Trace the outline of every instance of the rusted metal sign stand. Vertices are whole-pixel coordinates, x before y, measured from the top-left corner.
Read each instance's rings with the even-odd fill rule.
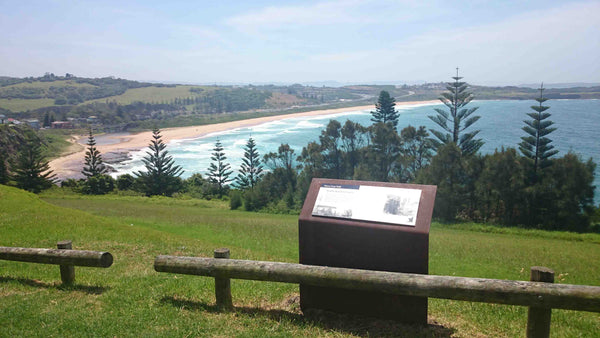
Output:
[[[436,191],[435,186],[325,179],[313,179],[299,218],[299,250],[300,264],[408,273],[428,274],[428,260],[429,232]],[[351,313],[396,320],[409,323],[427,324],[427,298],[386,294],[377,292],[358,291],[329,287],[319,287],[300,284],[300,300],[302,309],[321,309],[344,313]]]

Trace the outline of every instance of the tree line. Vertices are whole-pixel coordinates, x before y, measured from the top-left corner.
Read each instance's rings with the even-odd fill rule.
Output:
[[[232,209],[242,207],[247,210],[296,211],[301,208],[311,181],[314,177],[426,184],[438,186],[434,216],[443,221],[463,220],[539,228],[578,231],[594,230],[592,223],[598,221],[598,209],[593,206],[594,190],[593,184],[595,164],[591,158],[585,161],[571,151],[559,158],[549,136],[555,129],[545,101],[543,84],[539,90],[539,97],[524,121],[523,136],[515,148],[501,148],[490,154],[480,154],[479,150],[484,143],[474,126],[480,117],[476,115],[477,107],[470,107],[473,96],[457,72],[440,98],[445,107],[435,109],[430,118],[438,128],[428,130],[423,126],[409,126],[398,131],[399,112],[395,110],[395,99],[386,91],[381,91],[369,127],[348,120],[343,123],[332,119],[316,141],[309,142],[298,155],[288,144],[281,144],[277,150],[260,156],[254,140],[248,139],[237,177],[229,164],[220,140],[215,144],[206,177],[196,173],[186,180],[179,178],[183,170],[173,162],[160,138],[160,130],[154,129],[149,151],[143,161],[146,169],[130,175],[123,175],[114,180],[103,172],[84,169],[86,180],[62,182],[64,186],[71,186],[84,193],[107,193],[116,187],[120,190],[134,190],[149,196],[185,193],[204,198],[229,197]],[[86,156],[86,166],[92,168],[95,163],[101,163],[101,156],[96,150],[91,131]]]

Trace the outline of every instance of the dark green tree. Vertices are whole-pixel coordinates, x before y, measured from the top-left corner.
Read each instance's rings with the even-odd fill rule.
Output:
[[[29,139],[22,147],[18,154],[14,168],[14,173],[13,177],[17,187],[34,193],[38,193],[52,186],[56,179],[42,153],[39,140],[33,139]]]
[[[94,176],[102,175],[107,173],[108,171],[107,167],[104,165],[100,151],[96,147],[96,142],[93,133],[92,128],[89,128],[89,133],[88,140],[87,144],[88,148],[86,152],[84,161],[85,163],[82,172],[83,175],[88,178]]]
[[[117,190],[118,189],[122,191],[131,189],[135,183],[135,179],[132,175],[128,174],[124,174],[119,176],[118,176],[115,183],[116,183]]]
[[[389,181],[394,169],[394,165],[400,154],[401,139],[392,124],[380,122],[371,126],[372,130],[372,136],[369,154],[370,159],[371,173],[375,180],[383,182]]]
[[[272,170],[263,177],[264,184],[260,187],[268,187],[268,191],[264,191],[270,201],[275,201],[284,197],[289,208],[293,207],[297,184],[297,173],[294,167],[295,151],[287,144],[281,144],[278,149],[277,153],[272,152],[268,153],[263,156],[263,162]]]
[[[344,158],[346,177],[352,179],[354,176],[354,172],[360,161],[359,150],[365,146],[368,141],[367,136],[367,128],[358,123],[347,120],[344,124],[341,130],[343,156]]]
[[[535,99],[540,105],[530,107],[536,112],[526,113],[532,119],[528,121],[522,121],[527,125],[522,128],[529,136],[521,137],[522,141],[519,145],[519,149],[524,156],[532,161],[533,165],[532,169],[534,183],[537,178],[538,171],[551,165],[550,158],[559,152],[554,150],[554,146],[549,144],[553,142],[546,136],[557,129],[549,127],[555,123],[547,120],[552,114],[544,112],[551,107],[542,105],[547,99],[543,97],[543,82],[540,89],[540,97]]]
[[[375,123],[382,122],[391,124],[395,129],[398,123],[399,115],[395,108],[395,98],[391,97],[387,91],[381,91],[378,100],[376,104],[376,110],[371,112],[372,116],[371,120]]]
[[[468,198],[468,182],[467,162],[458,146],[451,142],[440,147],[437,153],[432,159],[430,165],[420,172],[417,179],[417,183],[437,185],[437,191],[435,203],[434,216],[442,218],[444,220],[454,220],[457,216],[459,212],[465,209]]]
[[[149,147],[150,151],[145,152],[147,155],[142,160],[147,171],[138,171],[133,174],[137,177],[137,184],[140,190],[148,196],[157,195],[161,195],[170,196],[181,188],[182,183],[179,176],[183,173],[183,169],[179,166],[175,164],[173,158],[169,156],[164,143],[161,138],[160,131],[158,128],[154,128],[152,138]]]
[[[43,127],[49,127],[51,124],[50,120],[50,116],[48,112],[47,112],[44,114]]]
[[[448,111],[439,108],[435,108],[437,115],[427,116],[434,122],[443,129],[442,131],[430,129],[431,133],[438,139],[432,139],[437,149],[441,144],[455,143],[461,150],[463,155],[467,156],[476,153],[483,144],[483,140],[474,138],[480,131],[463,132],[469,127],[479,120],[480,116],[471,116],[479,107],[467,108],[464,107],[473,100],[473,94],[467,91],[468,85],[466,82],[459,82],[463,78],[458,76],[458,67],[457,70],[457,75],[452,78],[456,81],[447,83],[447,92],[442,93],[439,99],[448,109]]]
[[[212,162],[208,169],[209,173],[208,175],[209,181],[216,186],[218,195],[220,198],[228,187],[228,183],[231,181],[230,176],[233,173],[230,169],[230,164],[225,162],[227,158],[223,152],[224,148],[222,146],[221,142],[217,139],[211,158]]]
[[[248,189],[248,188],[253,189],[262,176],[263,174],[263,169],[258,151],[257,150],[255,141],[250,137],[245,147],[244,153],[244,157],[241,165],[240,172],[236,178],[236,182],[238,187],[243,190]]]
[[[7,183],[9,179],[8,164],[7,162],[8,158],[4,149],[0,149],[0,184],[5,184]]]
[[[500,222],[507,225],[513,225],[518,223],[518,217],[524,213],[525,166],[522,159],[514,148],[505,149],[503,147],[500,151],[496,150],[493,154],[489,154],[484,157],[484,166],[475,187],[477,198],[479,202],[479,217],[481,221],[485,221]]]
[[[424,126],[420,126],[417,130],[415,127],[409,125],[403,129],[400,134],[401,143],[399,160],[401,163],[402,172],[399,178],[399,182],[412,182],[416,178],[417,172],[426,166],[429,162],[432,156],[433,145],[429,136],[429,134]]]
[[[338,179],[342,178],[343,174],[343,164],[341,146],[340,147],[341,139],[341,124],[335,120],[330,120],[328,124],[319,137],[323,153],[326,172],[326,177]]]

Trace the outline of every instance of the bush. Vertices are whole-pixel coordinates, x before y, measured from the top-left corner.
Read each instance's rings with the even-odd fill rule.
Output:
[[[245,192],[243,196],[244,205],[244,209],[248,211],[255,211],[259,210],[263,208],[267,205],[268,201],[268,196],[258,189],[250,189]]]
[[[230,200],[230,208],[231,210],[235,210],[242,206],[242,195],[240,191],[238,190],[231,190],[229,194]]]
[[[78,180],[74,179],[70,178],[72,179],[69,179],[61,181],[60,186],[64,188],[78,188],[80,182]]]
[[[207,180],[200,174],[196,173],[191,176],[187,179],[183,181],[183,191],[189,193],[192,197],[197,198],[205,198],[209,200],[218,195],[218,186],[211,183]]]
[[[100,195],[105,194],[114,190],[114,180],[111,176],[107,175],[97,175],[89,177],[87,180],[81,182],[80,187],[80,192],[84,194]]]
[[[119,190],[128,190],[132,189],[135,179],[132,175],[128,174],[117,176],[116,185]]]

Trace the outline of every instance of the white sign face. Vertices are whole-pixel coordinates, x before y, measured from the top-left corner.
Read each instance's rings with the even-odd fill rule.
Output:
[[[333,217],[360,220],[415,226],[421,194],[421,189],[410,189],[372,186],[354,185],[321,184],[312,213],[313,216]]]

